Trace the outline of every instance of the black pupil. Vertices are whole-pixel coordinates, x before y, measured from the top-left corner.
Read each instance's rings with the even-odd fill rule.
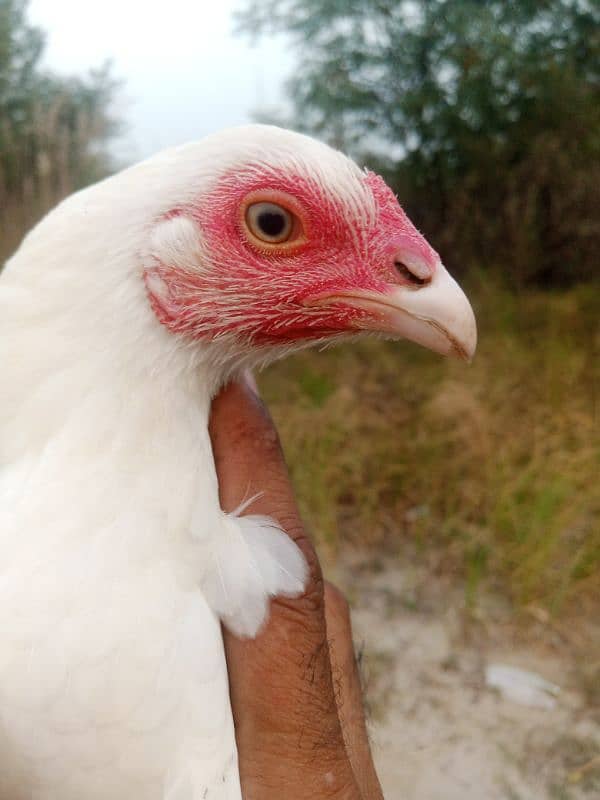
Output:
[[[286,219],[281,212],[264,210],[258,216],[258,225],[261,231],[266,235],[270,237],[276,237],[282,234],[286,226]]]

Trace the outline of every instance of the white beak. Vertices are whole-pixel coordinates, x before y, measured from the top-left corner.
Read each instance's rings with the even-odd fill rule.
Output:
[[[476,323],[471,306],[461,288],[442,265],[438,264],[430,281],[420,286],[409,286],[389,285],[389,290],[381,293],[359,290],[319,299],[318,305],[342,304],[368,312],[357,323],[358,328],[386,333],[410,340],[445,355],[454,355],[469,361],[475,353],[477,338]]]

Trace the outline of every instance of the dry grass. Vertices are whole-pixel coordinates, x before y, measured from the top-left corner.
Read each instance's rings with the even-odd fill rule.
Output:
[[[532,603],[558,615],[577,602],[597,605],[600,594],[600,440],[598,436],[600,344],[600,299],[597,285],[564,292],[511,295],[480,279],[471,286],[480,328],[480,348],[472,366],[445,360],[408,344],[373,341],[320,353],[306,352],[269,370],[261,379],[262,390],[279,427],[305,518],[320,539],[334,549],[345,541],[401,554],[407,548],[438,549],[444,569],[455,571],[464,582],[468,602],[476,603],[481,580],[499,586],[519,608]]]

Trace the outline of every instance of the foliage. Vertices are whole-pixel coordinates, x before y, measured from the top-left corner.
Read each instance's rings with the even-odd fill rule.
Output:
[[[40,65],[44,44],[43,32],[27,23],[25,0],[0,0],[0,256],[7,256],[27,229],[64,196],[108,173],[112,167],[106,144],[119,128],[110,110],[117,85],[106,66],[93,72],[86,78],[58,77],[43,70]]]
[[[298,65],[288,87],[294,104],[291,125],[320,135],[336,145],[361,156],[387,176],[408,209],[443,252],[446,261],[459,270],[467,263],[501,267],[513,282],[562,283],[593,276],[600,239],[600,227],[593,222],[600,202],[600,5],[597,0],[247,0],[238,18],[239,28],[254,35],[284,31],[297,47]]]
[[[408,344],[373,340],[319,353],[307,352],[274,366],[261,379],[261,388],[280,431],[304,517],[322,544],[366,546],[368,552],[404,554],[412,548],[439,560],[437,569],[462,576],[468,601],[476,601],[480,582],[493,580],[520,607],[532,603],[553,612],[600,601],[600,441],[597,434],[600,392],[600,344],[597,321],[600,317],[600,296],[588,286],[568,291],[526,291],[516,296],[494,286],[488,277],[471,278],[470,292],[480,321],[481,345],[472,365],[445,359]]]

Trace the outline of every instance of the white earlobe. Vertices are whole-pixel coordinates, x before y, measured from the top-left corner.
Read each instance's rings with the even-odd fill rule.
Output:
[[[208,256],[201,230],[194,220],[182,215],[162,220],[156,224],[152,231],[150,239],[149,254],[159,264],[174,268],[198,271],[207,260]]]

